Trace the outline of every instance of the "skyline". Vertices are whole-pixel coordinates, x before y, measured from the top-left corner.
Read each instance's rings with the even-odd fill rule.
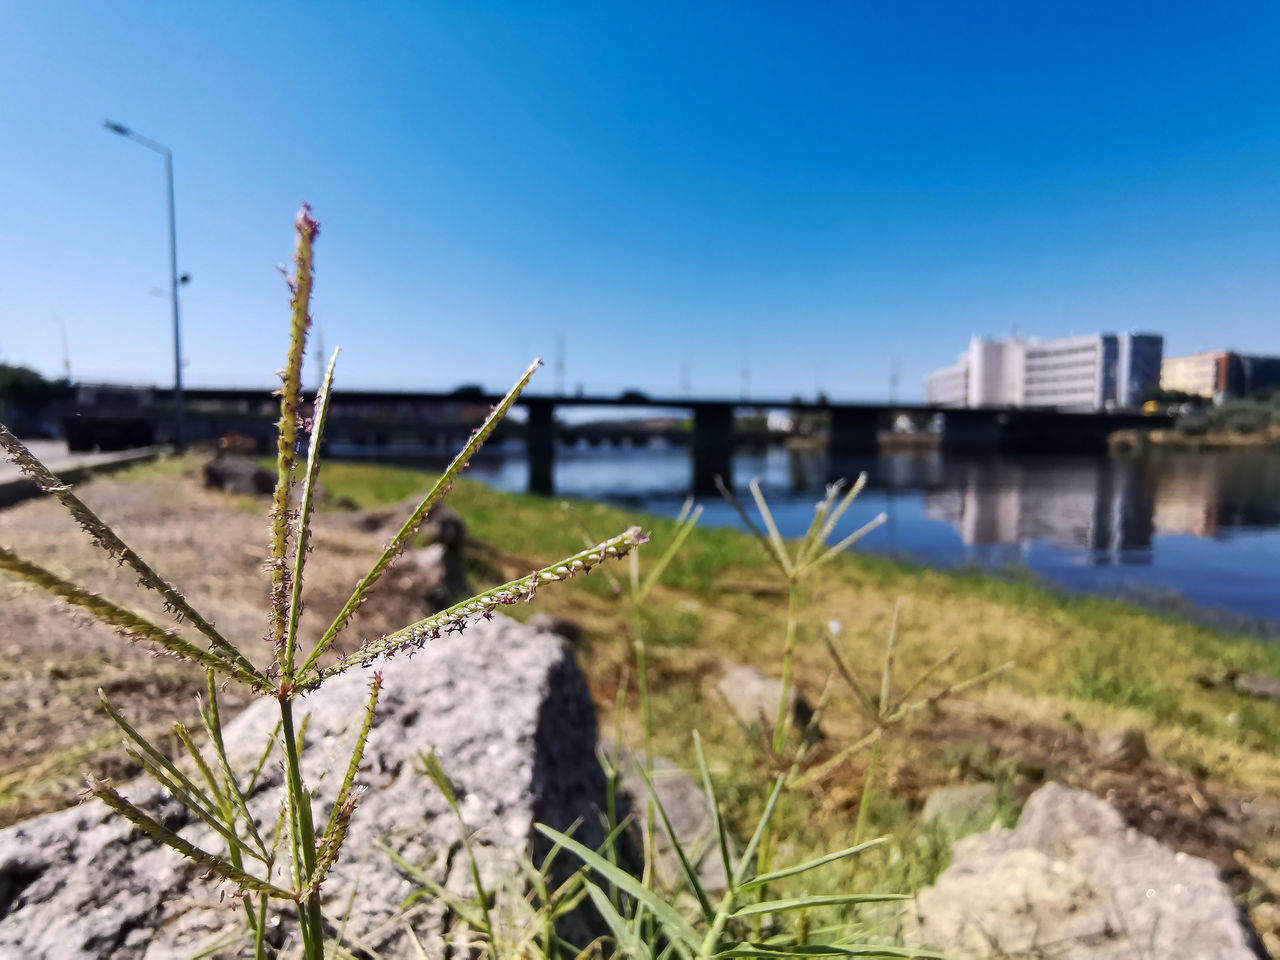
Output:
[[[94,4],[10,10],[0,49],[0,117],[9,136],[0,157],[0,197],[7,227],[0,243],[0,359],[60,376],[65,323],[74,378],[172,381],[167,299],[167,244],[160,159],[102,130],[110,118],[174,149],[180,270],[194,277],[181,293],[188,385],[267,384],[284,335],[288,293],[275,267],[291,255],[291,218],[305,198],[322,224],[314,316],[326,348],[344,347],[337,387],[448,388],[467,382],[503,390],[536,354],[548,361],[534,388],[554,390],[559,339],[565,339],[565,388],[601,392],[740,396],[745,365],[752,395],[886,399],[896,365],[898,400],[922,398],[925,373],[950,364],[971,338],[1147,330],[1164,335],[1166,356],[1219,348],[1280,355],[1280,214],[1277,9],[1242,3],[1209,19],[1193,4],[1128,6],[903,4],[879,8],[814,3],[803,8],[650,6],[625,13],[583,5],[391,5],[357,13],[336,5],[172,9],[147,2],[121,11]]]

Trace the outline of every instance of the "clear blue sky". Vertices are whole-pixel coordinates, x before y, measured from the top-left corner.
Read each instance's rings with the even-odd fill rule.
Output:
[[[275,265],[288,259],[297,202],[308,199],[322,224],[314,314],[327,347],[344,346],[340,380],[351,386],[434,387],[508,384],[535,353],[553,360],[563,333],[567,387],[679,392],[686,363],[694,393],[738,395],[745,359],[754,395],[887,396],[892,359],[900,363],[900,398],[921,397],[923,374],[950,362],[971,336],[1140,329],[1165,333],[1167,354],[1219,347],[1280,354],[1280,4],[1258,3],[652,2],[639,3],[9,3],[0,19],[0,359],[58,374],[63,360],[57,316],[70,334],[73,376],[170,380],[167,272],[161,159],[101,128],[108,117],[168,144],[175,150],[180,268],[195,278],[183,293],[188,383],[265,383],[282,356],[287,293]],[[539,376],[544,391],[556,386],[553,365]]]

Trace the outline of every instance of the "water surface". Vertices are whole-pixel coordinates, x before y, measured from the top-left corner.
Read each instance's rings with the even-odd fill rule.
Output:
[[[1183,610],[1229,628],[1280,636],[1280,451],[1257,449],[1102,456],[946,458],[937,453],[888,456],[844,464],[834,472],[823,457],[772,449],[735,457],[734,480],[739,489],[759,475],[784,536],[802,535],[830,474],[868,471],[869,485],[834,535],[840,537],[884,510],[889,522],[863,539],[860,549],[942,567],[977,566],[995,572],[1027,571],[1069,589],[1119,596],[1166,610]],[[558,495],[602,500],[671,516],[680,509],[690,481],[688,452],[678,447],[558,449],[554,478]],[[527,462],[518,444],[476,459],[468,475],[505,490],[524,491],[527,485]],[[715,496],[703,496],[703,523],[741,527],[735,511]]]

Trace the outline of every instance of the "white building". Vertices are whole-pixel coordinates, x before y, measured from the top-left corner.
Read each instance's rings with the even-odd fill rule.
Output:
[[[969,371],[966,352],[962,357],[962,361],[953,366],[929,374],[926,378],[926,399],[928,403],[946,406],[963,407],[968,405],[968,393]]]
[[[955,365],[926,376],[926,403],[958,407],[1055,407],[1086,410],[1140,406],[1145,394],[1159,385],[1162,337],[1148,334],[1096,334],[1046,341],[1016,338],[992,342],[974,337]]]

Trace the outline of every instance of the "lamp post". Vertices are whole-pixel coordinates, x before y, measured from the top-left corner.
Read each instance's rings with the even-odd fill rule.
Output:
[[[182,378],[181,337],[176,246],[176,235],[172,152],[167,146],[135,132],[123,125],[108,120],[103,123],[108,131],[122,136],[164,156],[167,191],[167,201],[169,236],[170,282],[174,353],[174,446],[180,452],[184,447],[184,404]]]

